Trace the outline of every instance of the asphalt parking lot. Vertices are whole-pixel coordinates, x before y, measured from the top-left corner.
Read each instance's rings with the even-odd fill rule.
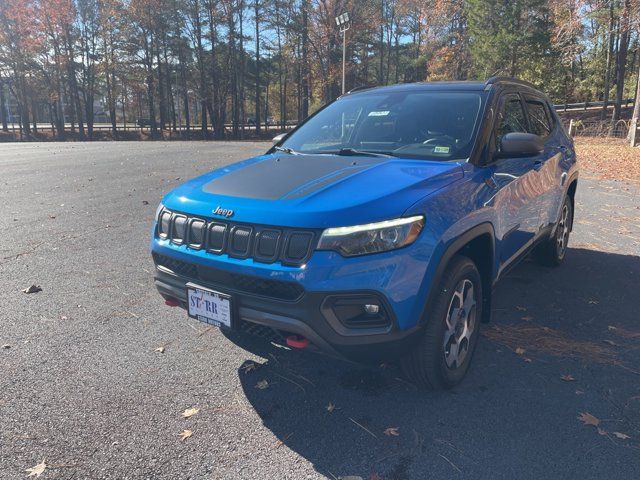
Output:
[[[251,341],[246,350],[231,343],[219,332],[188,318],[182,310],[165,307],[152,284],[153,267],[148,251],[151,220],[162,194],[183,181],[211,169],[265,150],[267,144],[180,142],[120,143],[0,144],[0,346],[0,479],[25,478],[27,469],[45,460],[48,466],[41,479],[144,479],[209,478],[289,479],[359,477],[364,479],[637,478],[640,467],[640,321],[638,305],[640,278],[640,188],[623,182],[580,180],[576,221],[566,263],[559,269],[542,268],[529,260],[517,268],[497,287],[493,323],[486,326],[467,380],[452,392],[423,393],[405,382],[394,364],[370,369],[305,353],[288,352]],[[600,420],[599,426],[586,425],[576,417],[585,412]],[[37,294],[21,292],[34,283],[43,289]],[[200,411],[186,419],[181,413],[192,407]],[[180,432],[192,430],[192,436],[181,441]]]

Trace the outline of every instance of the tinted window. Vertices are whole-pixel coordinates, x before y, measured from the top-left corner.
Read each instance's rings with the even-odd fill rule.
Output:
[[[531,133],[544,137],[548,136],[551,131],[550,123],[546,109],[543,103],[539,101],[527,100],[527,108],[529,115],[529,120],[531,128]]]
[[[283,145],[301,153],[318,154],[337,153],[346,148],[381,153],[408,158],[446,160],[461,160],[469,157],[473,146],[484,98],[484,92],[416,91],[402,91],[389,93],[366,93],[349,95],[333,103],[311,118],[286,140]]]
[[[515,132],[527,132],[527,125],[525,115],[519,97],[515,95],[510,95],[504,98],[498,119],[498,125],[496,131],[498,146],[501,139],[505,134]]]

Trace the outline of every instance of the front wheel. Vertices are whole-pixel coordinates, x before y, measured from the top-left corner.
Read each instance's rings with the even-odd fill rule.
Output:
[[[482,289],[481,278],[476,266],[468,257],[455,256],[448,265],[439,284],[434,287],[438,289],[438,295],[426,311],[426,327],[421,341],[401,362],[404,373],[412,381],[419,386],[431,389],[451,388],[461,382],[467,372],[477,342],[482,305]]]

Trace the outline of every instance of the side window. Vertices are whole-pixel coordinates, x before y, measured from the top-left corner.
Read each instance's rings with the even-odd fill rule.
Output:
[[[495,134],[496,136],[497,145],[500,145],[500,140],[506,133],[520,132],[527,133],[527,124],[525,116],[519,96],[511,94],[504,97],[501,102],[501,105],[498,117],[498,121]]]
[[[543,102],[534,100],[527,100],[526,103],[529,116],[529,122],[531,126],[531,132],[542,137],[548,136],[551,132],[551,123],[547,112]]]

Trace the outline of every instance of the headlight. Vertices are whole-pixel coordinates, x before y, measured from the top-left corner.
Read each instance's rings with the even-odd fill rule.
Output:
[[[317,249],[322,250],[334,250],[345,256],[354,256],[387,251],[407,246],[414,242],[424,226],[424,216],[413,216],[363,225],[330,228],[323,231]]]

